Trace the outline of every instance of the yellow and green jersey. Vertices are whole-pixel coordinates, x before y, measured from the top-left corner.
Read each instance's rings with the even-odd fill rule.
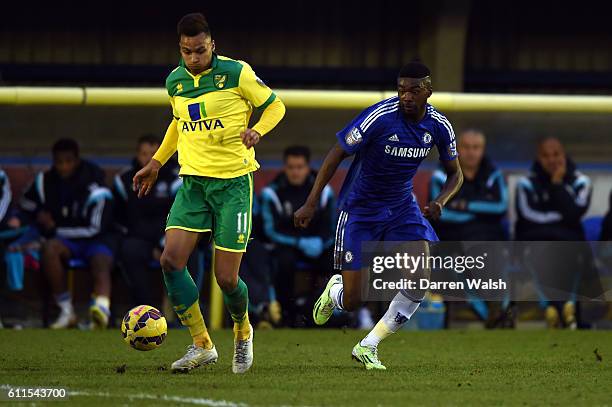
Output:
[[[255,159],[254,148],[246,149],[239,135],[247,128],[253,108],[264,110],[276,98],[275,94],[257,77],[251,67],[244,62],[213,54],[211,68],[197,75],[190,74],[183,63],[171,72],[166,80],[166,85],[175,118],[177,122],[178,139],[177,146],[181,175],[194,175],[221,178],[235,178],[258,169],[259,165]]]

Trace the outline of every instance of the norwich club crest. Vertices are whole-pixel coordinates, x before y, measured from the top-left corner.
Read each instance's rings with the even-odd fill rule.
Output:
[[[218,89],[222,89],[225,87],[227,80],[227,74],[215,74],[213,78],[214,86]]]

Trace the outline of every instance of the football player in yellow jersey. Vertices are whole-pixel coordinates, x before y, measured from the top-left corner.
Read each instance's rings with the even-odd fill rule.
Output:
[[[168,216],[165,247],[160,260],[169,297],[183,325],[189,328],[193,341],[184,357],[172,364],[172,371],[187,371],[202,365],[216,362],[218,356],[207,330],[200,310],[198,290],[186,268],[186,264],[202,233],[212,233],[215,253],[214,271],[216,279],[223,292],[224,300],[234,322],[234,354],[232,366],[233,373],[244,373],[251,367],[253,359],[253,330],[248,317],[248,288],[238,275],[242,254],[246,249],[251,229],[251,213],[253,189],[252,172],[259,168],[253,146],[280,122],[285,112],[284,104],[255,74],[249,65],[243,62],[217,55],[208,24],[203,14],[194,13],[184,16],[178,23],[179,46],[182,59],[180,65],[169,74],[166,85],[174,117],[158,150],[151,161],[133,177],[134,187],[140,196],[148,194],[156,180],[159,169],[177,150],[183,182]],[[261,119],[251,128],[247,127],[254,108],[262,111]]]

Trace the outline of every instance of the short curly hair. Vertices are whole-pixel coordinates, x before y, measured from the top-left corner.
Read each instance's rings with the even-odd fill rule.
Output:
[[[188,37],[192,37],[197,35],[201,33],[204,33],[210,36],[211,32],[207,21],[205,17],[202,13],[191,13],[187,14],[180,19],[177,25],[177,32],[180,38],[183,34]]]

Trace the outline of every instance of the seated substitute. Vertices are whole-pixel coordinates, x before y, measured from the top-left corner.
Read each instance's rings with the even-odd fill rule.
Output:
[[[590,179],[578,171],[574,163],[566,154],[560,141],[553,137],[546,137],[537,144],[537,159],[533,164],[529,175],[521,178],[517,185],[516,201],[517,219],[515,230],[515,239],[520,241],[585,241],[585,236],[581,221],[590,204],[592,188]],[[580,275],[587,275],[592,260],[588,246],[575,245],[577,250],[561,250],[552,246],[552,251],[536,252],[534,250],[546,250],[542,245],[531,245],[531,255],[524,257],[528,267],[536,273],[541,295],[541,304],[545,309],[546,318],[549,328],[557,327],[562,322],[565,327],[573,328],[577,326],[575,304],[572,298],[579,287]],[[548,287],[568,292],[570,295],[567,301],[549,301],[545,292]],[[560,309],[563,317],[562,321],[559,314]],[[545,271],[554,269],[554,273]]]
[[[112,240],[108,233],[112,220],[112,195],[110,190],[104,186],[104,172],[100,167],[79,157],[79,147],[74,139],[60,139],[52,146],[53,164],[51,169],[37,174],[34,181],[26,192],[20,203],[21,209],[38,227],[45,240],[41,249],[41,266],[50,283],[51,288],[60,311],[57,320],[50,325],[52,329],[68,328],[77,324],[77,318],[72,305],[71,294],[67,288],[64,269],[70,259],[78,259],[86,262],[94,278],[93,300],[89,310],[93,327],[104,328],[108,325],[110,313],[111,271],[113,263]]]
[[[470,241],[502,241],[508,239],[502,222],[508,209],[508,190],[502,173],[485,154],[486,138],[482,131],[475,129],[468,129],[460,133],[457,144],[460,165],[464,176],[464,181],[462,187],[453,198],[448,201],[446,209],[438,221],[432,223],[440,240],[453,242]],[[473,293],[468,293],[469,303],[476,314],[485,324],[486,328],[505,327],[514,327],[514,320],[510,305],[509,297],[501,303],[499,307],[492,307]],[[441,167],[432,174],[430,189],[430,200],[438,196],[447,178],[445,171]],[[458,243],[456,255],[467,255],[461,247]],[[497,309],[496,313],[491,311]],[[464,273],[463,278],[467,277]]]
[[[310,270],[315,270],[322,276],[329,275],[332,255],[331,249],[334,237],[336,204],[333,191],[329,185],[325,186],[312,221],[306,229],[298,229],[294,227],[293,216],[294,211],[305,203],[307,197],[314,184],[317,172],[310,168],[310,149],[302,146],[294,146],[286,149],[283,154],[284,164],[283,170],[261,193],[264,232],[267,238],[276,245],[272,256],[277,264],[275,283],[277,298],[283,310],[283,318],[287,324],[292,325],[296,322],[297,314],[295,285],[295,274],[299,263]],[[313,281],[306,293],[308,297],[313,294]]]
[[[8,284],[11,291],[16,289],[11,286],[12,278],[15,274],[12,268],[14,267],[12,259],[14,255],[6,250],[9,243],[18,235],[12,232],[20,226],[19,220],[10,214],[10,209],[12,198],[12,193],[9,179],[6,173],[0,168],[0,263],[0,271],[6,270]],[[3,327],[1,315],[0,317],[0,328]],[[0,297],[0,303],[4,300]],[[24,269],[18,265],[18,268]],[[0,275],[5,274],[0,272]],[[20,276],[23,277],[23,272]]]
[[[0,249],[3,245],[1,244],[9,242],[19,236],[19,229],[21,226],[21,221],[15,214],[16,211],[12,207],[13,199],[10,181],[7,173],[0,168]]]
[[[5,172],[0,168],[0,228],[4,229],[7,225],[9,218],[9,208],[11,203],[12,197],[10,182]]]
[[[612,241],[612,190],[609,196],[609,208],[602,221],[602,225],[599,240],[604,241]]]
[[[151,269],[152,260],[159,261],[162,252],[165,224],[168,213],[181,182],[178,176],[179,168],[175,161],[171,161],[161,168],[158,175],[158,180],[150,194],[139,199],[132,187],[134,175],[149,162],[159,147],[161,142],[155,135],[144,135],[138,139],[136,154],[130,166],[115,176],[113,186],[115,221],[119,226],[124,236],[117,254],[123,267],[134,305],[147,304],[160,307],[159,300],[155,298]],[[159,278],[161,284],[161,276],[158,272],[154,278]]]
[[[267,245],[264,241],[263,224],[261,217],[261,208],[260,197],[253,195],[252,222],[252,229],[251,238],[249,242],[249,249],[244,255],[240,267],[240,275],[249,288],[249,309],[250,319],[256,324],[258,328],[269,328],[272,326],[277,326],[282,322],[280,303],[276,299],[276,294],[273,281],[274,276],[272,264],[272,258],[271,254],[267,249]]]
[[[457,193],[447,204],[447,209],[443,211],[440,219],[433,224],[441,241],[502,241],[507,239],[502,223],[508,208],[508,190],[502,173],[485,154],[486,139],[482,131],[471,129],[461,132],[458,141],[458,148],[460,165],[464,175],[464,182],[461,189]],[[430,198],[437,197],[446,180],[446,173],[438,168],[432,175],[430,193]]]

